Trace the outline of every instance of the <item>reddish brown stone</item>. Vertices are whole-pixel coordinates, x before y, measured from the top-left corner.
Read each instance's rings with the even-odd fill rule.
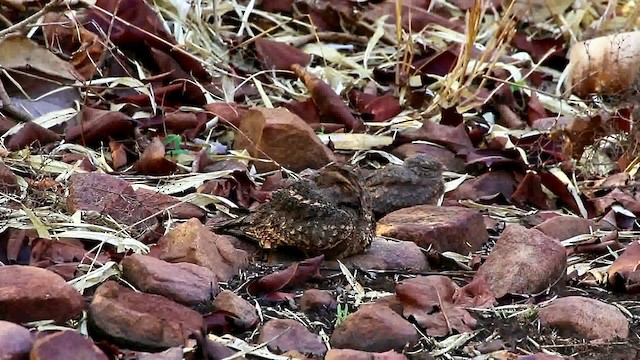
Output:
[[[162,352],[156,353],[152,353],[138,352],[136,360],[184,360],[184,353],[182,348],[178,347],[173,347]]]
[[[303,294],[300,300],[300,306],[302,311],[306,313],[310,311],[326,309],[335,309],[337,306],[337,302],[331,292],[326,290],[312,289],[307,289]]]
[[[34,343],[34,338],[28,329],[16,324],[6,321],[0,321],[0,359],[9,359],[14,360],[23,359],[27,359]]]
[[[80,174],[73,174],[70,178],[69,195],[67,199],[67,207],[69,212],[73,213],[79,210],[95,211],[101,214],[110,216],[125,225],[135,225],[134,228],[140,232],[147,232],[157,226],[157,220],[151,216],[151,211],[142,203],[138,199],[131,185],[126,181],[115,176],[97,173],[82,173]]]
[[[162,250],[159,256],[162,260],[174,263],[179,262],[185,262],[203,266],[213,271],[219,281],[225,282],[237,275],[239,270],[248,266],[248,257],[246,252],[235,248],[226,237],[214,233],[208,230],[199,220],[194,218],[176,227],[160,239],[158,243]]]
[[[296,351],[303,354],[310,354],[317,357],[321,357],[327,351],[326,347],[319,336],[311,332],[303,325],[297,321],[289,319],[274,319],[267,321],[261,328],[258,343],[268,343],[268,348],[277,353],[282,353],[290,351]]]
[[[166,218],[170,215],[172,218],[179,219],[186,219],[195,218],[202,219],[206,216],[204,210],[193,204],[186,202],[182,202],[178,199],[170,195],[159,193],[155,191],[143,188],[139,188],[135,190],[138,200],[146,206],[152,213],[161,215]]]
[[[217,310],[223,311],[232,314],[239,319],[239,325],[246,329],[252,328],[254,326],[259,322],[259,319],[256,308],[251,304],[230,290],[225,290],[216,296],[213,305],[213,307]]]
[[[148,349],[159,350],[171,347],[185,345],[185,340],[193,333],[203,329],[203,317],[195,311],[167,299],[161,296],[137,292],[122,286],[113,281],[106,281],[96,291],[89,309],[88,317],[91,333],[97,336],[107,338],[115,343],[134,349]]]
[[[598,300],[579,296],[569,296],[554,300],[551,304],[540,309],[539,313],[541,325],[551,327],[561,331],[566,336],[572,336],[590,340],[596,340],[611,341],[617,338],[622,339],[626,339],[629,334],[629,322],[624,314],[616,307]]]
[[[395,241],[376,237],[372,242],[370,247],[366,249],[364,253],[352,256],[341,260],[346,267],[354,267],[367,270],[400,270],[413,272],[424,271],[430,269],[428,263],[421,249],[414,242],[408,241]],[[326,266],[330,268],[339,268],[336,262],[327,262]]]
[[[30,360],[107,360],[108,358],[92,341],[86,338],[76,331],[69,330],[57,332],[40,337],[36,340],[30,355]]]
[[[354,313],[349,315],[332,333],[330,342],[333,348],[350,349],[373,352],[382,352],[392,350],[401,350],[407,345],[411,346],[418,342],[419,335],[413,325],[389,308],[384,306],[374,304],[372,305],[363,305]]]
[[[335,160],[332,151],[321,142],[311,127],[296,115],[283,108],[270,109],[258,107],[253,107],[243,116],[238,134],[234,144],[234,149],[246,149],[252,157],[261,158],[267,156],[286,168],[298,172],[308,168],[317,169]],[[254,162],[258,171],[263,172],[278,169],[277,165],[272,163]],[[305,149],[302,151],[292,151],[292,149]]]
[[[506,227],[485,263],[477,270],[476,277],[484,276],[496,298],[501,298],[508,293],[527,294],[535,294],[554,284],[563,285],[566,263],[565,249],[559,241],[545,235],[538,230],[525,228],[519,225],[511,224]]]
[[[138,289],[144,292],[161,295],[180,303],[190,306],[201,304],[212,301],[214,296],[220,291],[215,274],[210,270],[204,267],[189,263],[171,263],[148,256],[134,254],[124,258],[121,263],[124,278]]]
[[[547,220],[533,228],[539,230],[546,235],[561,241],[574,237],[578,235],[587,234],[591,234],[591,229],[595,230],[596,228],[591,220],[575,216],[558,216]]]
[[[420,205],[392,212],[378,221],[376,234],[412,242],[425,249],[431,247],[438,252],[451,251],[464,254],[477,250],[488,238],[482,215],[474,210],[458,207],[441,207],[430,205]]]
[[[80,294],[60,276],[50,271],[36,267],[28,266],[12,265],[14,266],[0,266],[0,320],[6,320],[19,323],[42,320],[53,320],[57,323],[62,323],[79,315],[84,307],[84,300]]]
[[[355,350],[347,349],[332,349],[327,352],[324,360],[407,360],[408,358],[404,355],[398,353],[394,351],[390,351],[382,353],[373,353]],[[427,354],[426,357],[430,358]]]

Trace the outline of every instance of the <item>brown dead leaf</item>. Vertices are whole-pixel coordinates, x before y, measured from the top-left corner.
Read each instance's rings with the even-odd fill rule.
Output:
[[[33,122],[27,122],[19,131],[12,135],[7,145],[7,149],[14,151],[19,150],[32,145],[38,147],[60,140],[62,136]]]
[[[301,66],[297,64],[292,64],[291,69],[305,84],[309,92],[321,115],[328,117],[338,123],[344,124],[348,130],[360,131],[364,129],[364,124],[361,120],[357,120],[353,115],[351,111],[337,94],[332,90],[330,86],[323,81],[317,78],[308,72]]]
[[[106,141],[110,138],[119,139],[129,137],[133,135],[133,120],[128,116],[120,112],[97,109],[85,106],[80,115],[81,123],[67,129],[65,135],[65,141],[83,144],[94,144],[102,141]]]
[[[465,309],[453,303],[453,297],[459,287],[446,276],[434,275],[432,276],[421,276],[404,280],[396,285],[396,297],[403,303],[403,315],[408,318],[413,317],[418,324],[425,329],[428,336],[445,336],[456,331],[460,333],[472,331],[476,324],[476,320]]]
[[[640,292],[640,274],[638,270],[640,266],[640,241],[634,241],[627,246],[626,249],[613,263],[608,270],[608,283],[614,290],[623,291],[630,293],[635,293]]]
[[[255,42],[256,51],[258,56],[256,58],[260,63],[263,70],[289,70],[292,65],[296,64],[302,67],[306,67],[311,61],[311,55],[308,54],[286,43],[274,41],[263,38],[257,38]]]
[[[52,53],[47,49],[39,45],[26,37],[19,35],[13,35],[0,39],[0,65],[5,68],[14,69],[34,69],[53,77],[74,81],[83,78],[71,64],[61,59]]]
[[[165,158],[165,146],[159,137],[154,137],[150,144],[144,151],[139,160],[134,164],[134,168],[139,174],[152,175],[167,175],[176,171],[177,167],[177,164]]]
[[[352,90],[349,94],[349,98],[350,100],[360,112],[363,118],[367,121],[380,122],[388,120],[399,114],[402,110],[398,98],[388,95],[379,96],[365,93],[357,90]]]
[[[51,12],[44,16],[43,32],[47,39],[49,44],[54,44],[55,48],[70,58],[70,62],[82,76],[84,80],[92,79],[96,71],[96,66],[100,61],[105,49],[97,35],[89,31],[81,24],[68,18],[61,13],[55,13]]]
[[[302,262],[297,262],[285,269],[265,276],[249,283],[247,287],[248,293],[254,295],[274,292],[285,288],[299,285],[304,283],[310,279],[320,276],[319,271],[320,264],[324,261],[324,254],[313,258],[308,259]]]
[[[110,151],[111,151],[112,167],[116,169],[123,167],[128,164],[127,154],[124,145],[111,139],[109,143]]]
[[[541,209],[549,209],[549,201],[542,189],[540,176],[533,172],[527,172],[525,176],[520,181],[515,191],[511,196],[511,200],[514,204],[522,206],[529,204],[534,205]]]

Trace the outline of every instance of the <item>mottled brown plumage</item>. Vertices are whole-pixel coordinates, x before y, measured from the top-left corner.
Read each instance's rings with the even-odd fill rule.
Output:
[[[418,154],[405,160],[403,165],[390,164],[370,174],[363,179],[364,188],[371,194],[373,211],[377,219],[393,211],[412,206],[424,204],[435,204],[444,191],[444,185],[442,176],[443,168],[441,163],[424,154]]]
[[[274,192],[270,202],[261,204],[250,214],[227,223],[216,230],[240,236],[248,237],[256,241],[264,248],[273,248],[284,246],[297,248],[307,256],[316,256],[322,254],[327,258],[342,258],[362,252],[372,241],[375,231],[375,225],[369,196],[360,184],[354,171],[350,167],[331,164],[306,176],[284,188]]]

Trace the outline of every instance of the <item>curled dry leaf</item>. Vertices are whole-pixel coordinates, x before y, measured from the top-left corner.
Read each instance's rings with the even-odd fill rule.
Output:
[[[124,145],[113,140],[109,141],[109,146],[111,153],[112,165],[113,169],[117,169],[123,167],[128,163],[126,151]]]
[[[289,70],[293,64],[296,64],[303,67],[309,64],[312,56],[286,43],[274,41],[263,38],[259,38],[255,40],[255,45],[258,59],[261,65],[264,70],[269,70],[273,69],[278,70]]]
[[[61,139],[60,135],[33,122],[28,122],[12,136],[7,144],[7,149],[14,151],[27,147],[31,145],[40,146],[57,141]]]
[[[315,277],[320,276],[319,271],[320,264],[324,261],[324,254],[316,257],[308,259],[302,262],[297,262],[285,269],[268,275],[251,282],[247,287],[247,291],[253,295],[269,293],[301,284]]]
[[[159,137],[155,137],[145,150],[141,157],[134,166],[134,168],[139,174],[154,175],[169,175],[177,169],[177,164],[165,158],[165,146],[162,142]]]
[[[466,310],[454,303],[453,296],[459,288],[452,280],[445,276],[435,275],[431,276],[420,276],[402,281],[396,285],[396,295],[403,305],[403,316],[408,317],[413,317],[418,324],[425,329],[427,334],[431,336],[444,336],[451,334],[454,330],[460,333],[472,331],[476,324],[476,320]],[[473,301],[465,296],[465,299],[461,298],[460,302],[469,303]],[[491,299],[478,301],[486,304]],[[468,291],[467,295],[473,293]],[[482,291],[478,293],[487,293]]]
[[[101,141],[105,141],[112,137],[116,139],[130,137],[134,132],[134,127],[132,119],[128,116],[120,112],[96,109],[89,107],[84,107],[80,115],[81,123],[66,129],[65,140],[68,142],[73,142],[83,144],[95,144]]]
[[[626,247],[624,253],[615,260],[608,270],[608,283],[614,290],[623,291],[630,293],[636,293],[640,292],[640,272],[638,272],[640,265],[640,241],[634,241]]]
[[[328,117],[337,122],[345,125],[348,130],[352,130],[359,131],[364,129],[364,123],[354,117],[351,111],[345,104],[338,94],[335,93],[328,84],[309,73],[301,66],[297,64],[292,64],[291,69],[305,84],[310,93],[313,100],[322,116]]]

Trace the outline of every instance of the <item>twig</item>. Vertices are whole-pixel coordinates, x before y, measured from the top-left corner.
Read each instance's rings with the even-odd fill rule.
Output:
[[[0,101],[2,101],[2,104],[0,108],[3,112],[10,116],[11,118],[21,122],[27,122],[33,120],[32,116],[14,105],[11,99],[5,89],[1,79],[0,80]]]
[[[368,38],[364,36],[360,36],[356,35],[343,33],[333,32],[327,31],[329,32],[319,32],[315,34],[308,34],[300,36],[289,42],[290,45],[294,47],[300,47],[308,43],[318,41],[329,42],[344,43],[348,43],[348,44],[356,42],[361,43],[368,43]]]
[[[449,334],[453,333],[453,331],[444,306],[442,300],[441,296],[438,290],[436,288],[436,294],[438,298],[439,305],[446,324],[447,325],[448,333]]]

